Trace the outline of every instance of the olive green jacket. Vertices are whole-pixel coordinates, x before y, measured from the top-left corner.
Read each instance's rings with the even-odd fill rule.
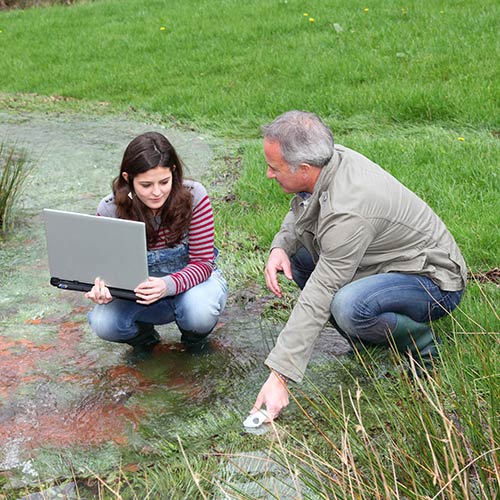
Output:
[[[430,278],[443,290],[454,291],[464,289],[467,278],[466,264],[454,239],[441,220],[426,203],[379,166],[360,154],[337,144],[332,159],[322,170],[312,194],[306,201],[298,194],[292,199],[291,208],[273,241],[271,248],[281,247],[291,257],[301,245],[310,252],[316,265],[274,347],[265,362],[267,366],[296,381],[301,381],[312,353],[314,342],[329,320],[331,303],[336,292],[343,286],[359,278],[381,273],[396,272],[424,275]]]

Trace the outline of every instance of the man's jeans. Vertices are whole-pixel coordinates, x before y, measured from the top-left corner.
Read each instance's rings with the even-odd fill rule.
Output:
[[[330,307],[332,323],[343,336],[352,341],[359,341],[371,344],[386,344],[388,334],[393,332],[397,322],[396,314],[404,315],[420,323],[427,323],[449,314],[460,302],[464,291],[443,291],[430,279],[424,276],[392,272],[365,277],[347,284],[335,294]],[[293,279],[302,290],[315,266],[310,253],[302,246],[291,259]]]
[[[227,286],[224,278],[220,270],[216,269],[207,280],[181,294],[164,298],[149,305],[142,305],[130,300],[115,299],[108,304],[96,305],[88,315],[90,324],[93,330],[97,335],[105,340],[117,342],[125,342],[138,334],[138,323],[147,323],[155,325],[175,322],[181,331],[203,336],[211,332],[216,325],[219,317],[225,306],[227,295]]]

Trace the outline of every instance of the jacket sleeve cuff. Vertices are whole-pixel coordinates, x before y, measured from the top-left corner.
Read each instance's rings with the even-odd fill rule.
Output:
[[[271,352],[264,363],[267,367],[277,372],[290,380],[294,382],[300,383],[303,379],[304,374],[299,371],[299,370],[289,366],[286,366],[275,359]]]

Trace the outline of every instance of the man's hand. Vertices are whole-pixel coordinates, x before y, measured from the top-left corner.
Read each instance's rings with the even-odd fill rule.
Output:
[[[267,410],[268,420],[274,420],[289,403],[288,389],[285,381],[278,375],[272,371],[267,380],[262,387],[259,393],[255,403],[251,411],[252,414],[261,409],[264,404]]]
[[[291,264],[288,256],[284,250],[280,248],[274,248],[270,254],[265,269],[265,278],[268,289],[281,299],[282,295],[278,280],[278,272],[282,271],[289,280],[292,280]]]
[[[90,291],[85,293],[85,297],[91,300],[97,304],[105,304],[111,302],[113,298],[111,294],[104,281],[98,277],[95,280],[94,285]]]
[[[148,305],[166,296],[167,291],[167,287],[165,282],[161,278],[155,277],[149,277],[148,280],[138,285],[134,291],[136,295],[141,299],[136,302],[144,305]]]

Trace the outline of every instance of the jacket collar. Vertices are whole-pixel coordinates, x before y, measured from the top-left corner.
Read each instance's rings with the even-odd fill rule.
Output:
[[[319,194],[328,189],[337,171],[337,168],[340,162],[340,155],[336,148],[334,152],[331,159],[328,164],[323,167],[321,172],[319,176],[313,191],[313,196],[319,197]]]
[[[297,221],[300,225],[304,225],[308,226],[315,221],[318,217],[320,207],[319,200],[324,191],[328,190],[337,171],[337,168],[340,162],[340,153],[335,149],[332,157],[328,164],[323,167],[315,185],[313,192],[308,200],[303,213]],[[303,201],[303,197],[299,197],[299,201]]]

